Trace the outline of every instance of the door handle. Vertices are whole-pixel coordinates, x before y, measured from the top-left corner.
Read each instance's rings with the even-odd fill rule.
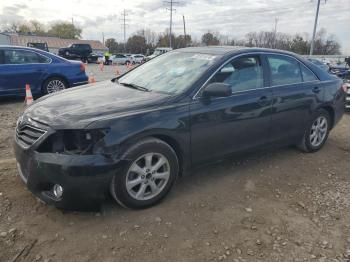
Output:
[[[312,91],[315,93],[320,93],[321,89],[318,87],[314,87]]]

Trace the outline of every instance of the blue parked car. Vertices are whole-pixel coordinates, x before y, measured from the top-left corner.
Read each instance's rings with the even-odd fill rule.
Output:
[[[85,66],[81,62],[75,61],[70,61],[47,52],[32,48],[12,46],[6,46],[0,45],[0,96],[25,96],[25,85],[29,83],[33,96],[39,96],[56,92],[68,88],[88,83],[88,78],[85,72]]]

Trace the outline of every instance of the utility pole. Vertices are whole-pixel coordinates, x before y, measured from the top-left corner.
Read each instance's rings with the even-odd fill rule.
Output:
[[[277,44],[277,25],[279,20],[276,16],[275,20],[274,35],[274,47],[276,50]]]
[[[314,44],[316,35],[316,32],[318,20],[320,5],[321,0],[318,0],[317,6],[315,19],[313,33],[311,44],[310,52],[310,56],[313,55],[314,48]],[[325,4],[326,2],[328,0],[325,0]]]
[[[186,35],[187,37],[186,32],[186,28],[185,17],[183,14],[183,21],[184,35],[184,43],[185,43],[184,47],[187,47],[187,39]]]
[[[170,11],[170,28],[169,32],[170,30],[169,37],[169,47],[172,48],[172,26],[173,12],[177,10],[173,8],[174,6],[175,5],[179,3],[180,2],[173,1],[175,0],[171,0],[169,1],[164,1],[165,4],[170,5],[170,6],[171,7],[166,9]]]
[[[127,22],[126,16],[127,18],[128,15],[125,9],[124,10],[122,14],[121,14],[123,18],[121,19],[123,23],[124,40],[124,53],[126,53],[126,27],[129,25],[125,22]]]
[[[103,31],[102,34],[103,46],[105,44],[105,40],[104,33]]]

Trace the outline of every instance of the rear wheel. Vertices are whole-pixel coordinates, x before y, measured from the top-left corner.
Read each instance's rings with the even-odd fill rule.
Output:
[[[137,143],[130,147],[124,155],[123,159],[130,159],[129,164],[118,174],[113,177],[110,190],[113,197],[118,203],[125,207],[139,209],[149,207],[158,203],[167,195],[175,182],[177,177],[179,168],[176,154],[170,146],[161,140],[153,138],[148,138]]]
[[[67,88],[68,88],[68,86],[67,84],[62,78],[58,77],[54,77],[46,80],[43,86],[42,91],[43,94],[49,94],[61,91]]]
[[[325,143],[328,137],[330,129],[330,118],[329,113],[325,110],[321,109],[316,115],[313,119],[311,123],[308,127],[304,134],[303,138],[299,146],[300,149],[305,152],[315,152],[321,149]]]

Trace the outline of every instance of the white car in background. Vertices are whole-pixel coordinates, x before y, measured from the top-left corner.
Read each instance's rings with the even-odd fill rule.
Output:
[[[140,64],[144,62],[145,60],[145,56],[141,54],[134,54],[133,56],[132,54],[132,59],[134,63]]]
[[[125,55],[121,54],[115,54],[117,55],[113,55],[108,59],[110,60],[112,64],[121,64],[125,65],[126,64],[133,63],[133,61],[132,57],[129,57]]]

